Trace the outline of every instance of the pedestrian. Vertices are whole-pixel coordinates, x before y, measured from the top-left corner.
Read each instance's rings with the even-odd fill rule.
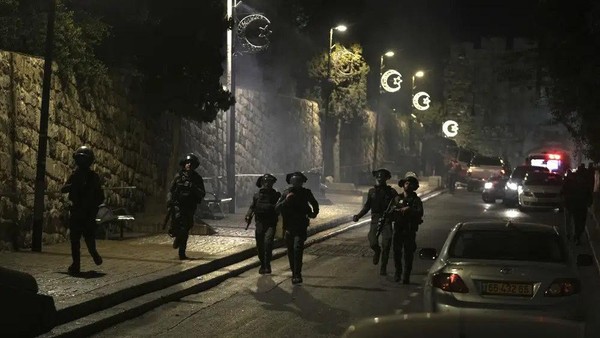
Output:
[[[181,169],[175,176],[173,180],[167,196],[167,204],[171,218],[171,225],[169,231],[169,236],[174,237],[173,248],[178,250],[180,260],[189,259],[186,255],[187,242],[189,237],[189,232],[193,226],[194,222],[194,215],[198,204],[200,204],[206,195],[203,179],[195,170],[200,164],[197,156],[192,153],[188,153],[179,163]]]
[[[377,235],[379,222],[382,218],[391,201],[398,195],[397,191],[386,183],[391,177],[391,173],[386,169],[381,169],[371,172],[376,181],[375,186],[368,191],[367,199],[363,207],[359,213],[353,216],[353,221],[356,222],[368,212],[371,211],[371,221],[368,236],[369,244],[374,253],[373,258],[373,264],[377,266],[381,257],[380,275],[387,275],[387,267],[392,239],[392,230],[391,219],[384,219],[383,227],[381,230],[381,247]]]
[[[274,237],[278,219],[278,213],[274,210],[277,203],[282,194],[274,189],[272,185],[277,181],[276,177],[270,174],[265,174],[257,179],[256,185],[260,190],[254,194],[253,199],[245,218],[248,225],[251,223],[253,216],[255,221],[255,235],[257,251],[261,265],[259,269],[259,274],[268,274],[272,273],[271,264]]]
[[[576,245],[581,245],[581,236],[584,232],[588,209],[592,203],[592,191],[584,164],[581,164],[575,173],[569,173],[565,179],[561,191],[564,200],[565,214],[565,225],[568,239],[570,239],[572,233]],[[574,234],[570,220],[571,216],[574,226]]]
[[[307,230],[310,218],[316,218],[319,212],[319,205],[311,190],[303,187],[303,184],[308,181],[307,177],[301,172],[295,172],[286,175],[286,182],[292,186],[285,190],[276,205],[276,211],[281,212],[283,220],[284,239],[285,239],[290,268],[292,272],[292,283],[297,284],[302,283],[302,267],[304,244],[307,237]]]
[[[69,274],[76,274],[80,272],[80,259],[81,237],[83,237],[89,252],[93,259],[95,265],[101,265],[103,261],[96,248],[95,234],[96,228],[96,217],[99,207],[103,202],[105,197],[100,182],[100,176],[90,168],[95,159],[92,149],[86,146],[81,146],[74,152],[73,157],[76,167],[74,171],[69,177],[61,190],[62,193],[68,193],[68,198],[71,202],[69,221],[72,263],[68,268]]]
[[[419,187],[419,181],[413,175],[399,181],[398,185],[405,190],[394,199],[392,217],[394,226],[393,233],[393,246],[395,269],[394,281],[399,282],[401,279],[403,284],[409,284],[416,247],[416,233],[420,224],[422,223],[423,212],[423,204],[420,198],[415,192]],[[401,262],[404,257],[404,266]]]

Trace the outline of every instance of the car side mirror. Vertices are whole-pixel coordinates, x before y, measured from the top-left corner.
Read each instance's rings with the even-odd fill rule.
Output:
[[[593,263],[593,259],[592,255],[586,254],[578,254],[577,257],[577,266],[591,266]]]
[[[435,248],[424,248],[419,251],[419,255],[420,259],[429,260],[435,260],[437,257],[437,252]]]

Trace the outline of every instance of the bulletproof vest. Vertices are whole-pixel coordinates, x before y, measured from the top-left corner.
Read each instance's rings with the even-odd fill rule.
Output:
[[[416,215],[412,214],[408,215],[404,215],[398,212],[395,216],[396,222],[403,230],[417,231],[420,224],[423,223],[422,215]],[[409,194],[408,196],[405,194],[400,194],[398,204],[396,208],[399,209],[405,207],[413,207],[417,198],[416,194]]]
[[[308,203],[309,199],[308,189],[302,187],[300,188],[290,188],[289,191],[294,193],[294,197],[288,202],[288,208],[285,209],[285,214],[294,215],[301,215],[305,217],[311,210],[311,209]]]
[[[259,215],[275,215],[275,205],[280,195],[273,189],[260,189],[256,196],[256,200],[254,208],[254,212]]]
[[[189,201],[195,198],[192,187],[193,187],[192,177],[189,173],[183,172],[177,177],[176,184],[176,196],[178,201]]]
[[[382,187],[376,187],[370,190],[369,195],[370,200],[371,198],[371,213],[383,213],[387,208],[390,202],[397,194],[395,190],[391,186],[387,185]]]

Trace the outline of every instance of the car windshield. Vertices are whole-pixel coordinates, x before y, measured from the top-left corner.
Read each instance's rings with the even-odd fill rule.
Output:
[[[528,173],[524,181],[524,185],[535,185],[554,186],[558,186],[562,184],[562,180],[560,176],[556,174],[537,172]]]
[[[548,168],[543,167],[529,166],[522,166],[515,168],[511,176],[511,178],[520,179],[524,179],[527,173],[530,172],[549,172]]]
[[[484,165],[491,166],[503,166],[503,164],[501,159],[496,157],[488,157],[478,156],[473,158],[471,165],[478,166]]]
[[[466,231],[459,231],[455,236],[449,250],[449,256],[453,258],[476,259],[499,260],[535,261],[542,262],[564,262],[566,259],[566,254],[558,236],[554,234],[531,231],[523,231],[519,230],[511,231],[483,231],[470,230]]]

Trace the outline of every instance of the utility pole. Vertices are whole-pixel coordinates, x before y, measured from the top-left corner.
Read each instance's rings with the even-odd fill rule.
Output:
[[[38,146],[37,159],[36,176],[34,188],[34,208],[32,232],[32,251],[41,252],[42,245],[43,220],[45,188],[47,144],[50,96],[53,55],[53,46],[56,4],[56,0],[49,0],[49,9],[47,21],[46,49],[45,56],[40,119],[40,125]]]
[[[235,9],[237,0],[227,0],[227,14],[229,22],[229,26],[227,32],[227,85],[235,100],[230,107],[227,114],[227,138],[226,161],[227,183],[227,191],[228,197],[233,198],[229,204],[229,213],[235,213],[236,209],[236,159],[235,154],[236,132],[235,90],[235,64],[234,56],[235,46],[233,32],[235,28]]]

